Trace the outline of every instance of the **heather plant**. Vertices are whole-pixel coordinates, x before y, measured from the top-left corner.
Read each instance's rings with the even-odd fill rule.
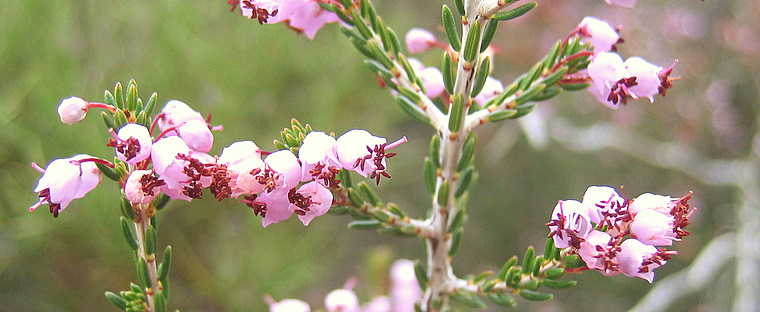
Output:
[[[463,0],[441,7],[442,40],[429,30],[414,28],[402,37],[387,25],[369,0],[230,1],[231,9],[261,24],[285,23],[290,28],[312,39],[327,23],[335,23],[360,54],[402,111],[434,130],[427,156],[421,162],[424,186],[431,203],[424,218],[411,216],[408,208],[384,200],[371,184],[393,183],[393,162],[406,161],[402,146],[413,143],[405,137],[389,139],[373,135],[370,130],[354,129],[339,135],[293,119],[269,148],[260,148],[260,138],[244,138],[224,148],[219,155],[211,155],[215,132],[224,128],[180,100],[169,100],[158,113],[158,94],[153,92],[146,101],[140,98],[136,81],[116,84],[101,103],[70,96],[57,107],[61,121],[70,125],[82,121],[92,109],[99,110],[111,138],[105,145],[113,149],[113,156],[78,155],[54,160],[44,168],[32,165],[43,174],[34,190],[40,199],[29,210],[45,206],[56,219],[74,200],[84,197],[106,177],[120,186],[121,230],[134,256],[137,279],[127,290],[106,292],[106,297],[120,309],[131,311],[167,311],[169,304],[171,264],[182,259],[172,260],[172,247],[159,251],[156,216],[174,200],[191,201],[207,197],[250,209],[266,228],[294,216],[305,226],[326,214],[351,216],[347,228],[424,241],[426,259],[394,262],[391,292],[363,305],[352,290],[355,280],[327,295],[324,305],[327,311],[449,311],[454,304],[477,309],[487,307],[486,300],[501,306],[515,306],[517,296],[533,301],[551,300],[551,291],[576,285],[567,275],[589,271],[609,276],[621,274],[653,282],[656,270],[677,253],[669,247],[691,233],[685,230],[695,209],[690,206],[691,191],[674,197],[649,193],[632,196],[608,186],[591,186],[575,199],[560,199],[545,220],[536,220],[536,226],[547,226],[547,240],[538,250],[530,245],[522,256],[505,259],[502,267],[480,273],[454,274],[453,256],[460,250],[468,216],[468,199],[481,195],[473,187],[478,179],[474,158],[478,145],[474,130],[485,124],[507,122],[530,115],[539,103],[570,92],[588,90],[590,106],[596,101],[616,111],[664,96],[676,78],[670,77],[678,61],[662,67],[635,56],[624,59],[615,50],[623,42],[618,31],[600,18],[586,17],[555,42],[526,73],[506,84],[494,78],[491,61],[495,53],[491,43],[498,30],[538,6],[534,1],[520,5],[514,1]],[[274,311],[310,311],[308,303],[293,299],[278,300],[262,295]],[[439,67],[429,66],[406,55],[438,52],[442,55]],[[632,7],[635,1],[607,1],[617,6]]]

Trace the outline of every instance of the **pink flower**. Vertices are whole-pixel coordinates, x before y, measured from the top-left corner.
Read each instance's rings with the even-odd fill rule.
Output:
[[[293,29],[306,35],[309,39],[313,39],[320,28],[321,29],[326,23],[333,23],[339,21],[339,18],[333,13],[323,9],[316,0],[309,0],[311,1],[306,1],[289,17],[288,26]]]
[[[618,265],[621,272],[627,276],[632,277],[639,277],[652,283],[654,276],[653,270],[665,264],[666,260],[670,258],[669,256],[675,252],[666,252],[658,253],[657,248],[643,243],[635,239],[628,239],[620,245],[620,251],[617,255]]]
[[[358,298],[352,290],[348,289],[336,289],[329,293],[325,298],[325,307],[327,311],[332,312],[360,312]]]
[[[224,163],[230,165],[236,164],[247,160],[251,158],[261,158],[261,149],[252,141],[239,141],[233,143],[229,146],[224,148],[219,158],[219,162]]]
[[[268,297],[269,301],[269,312],[310,312],[310,306],[305,302],[300,300],[294,299],[285,299],[275,303],[271,297]]]
[[[504,91],[502,83],[498,80],[490,76],[488,76],[482,89],[478,95],[474,99],[475,102],[481,105],[483,105],[491,99],[495,97]]]
[[[340,162],[336,153],[337,145],[336,139],[331,136],[323,132],[313,131],[306,135],[298,152],[298,157],[301,163],[303,172],[301,181],[310,181],[315,180],[320,181],[324,186],[333,187],[337,187],[336,176],[342,167]]]
[[[625,65],[631,75],[637,77],[637,85],[630,87],[630,90],[639,97],[647,97],[652,103],[654,100],[654,96],[658,94],[665,94],[666,90],[671,87],[669,76],[677,62],[676,60],[670,67],[664,69],[656,65],[650,63],[639,57],[631,57],[625,61]]]
[[[34,211],[38,207],[44,204],[48,204],[53,215],[55,217],[69,205],[72,200],[84,197],[90,191],[102,181],[102,174],[93,161],[88,161],[94,159],[92,156],[81,154],[70,158],[53,160],[44,171],[34,191],[38,193],[39,201],[30,207],[30,211]]]
[[[430,98],[435,98],[441,96],[445,89],[442,73],[438,68],[434,67],[428,67],[420,71],[418,71],[417,75],[422,81],[422,83],[426,91],[426,95]]]
[[[625,199],[618,195],[614,188],[607,186],[590,186],[584,194],[582,203],[588,210],[588,216],[590,217],[590,221],[597,224],[601,223],[609,216],[617,212],[625,203]],[[609,220],[608,225],[613,225],[614,220]]]
[[[289,218],[294,213],[289,209],[291,204],[288,199],[287,195],[263,192],[257,197],[255,197],[254,205],[251,207],[254,209],[254,213],[262,216],[262,226],[267,227],[268,225],[278,223]]]
[[[88,110],[88,102],[78,97],[73,96],[63,100],[58,107],[58,113],[62,122],[69,124],[77,123],[85,118]]]
[[[152,144],[152,139],[147,128],[139,124],[129,123],[121,128],[115,138],[110,140],[108,146],[114,147],[118,158],[132,166],[150,157]]]
[[[179,136],[192,150],[205,153],[209,152],[213,145],[213,135],[206,122],[207,121],[194,119],[193,120],[189,120],[181,124],[176,130]]]
[[[339,137],[336,142],[337,146],[336,152],[343,168],[355,171],[366,178],[369,174],[377,170],[385,170],[385,158],[381,157],[375,161],[376,149],[383,150],[387,141],[383,138],[374,136],[365,130],[355,129],[347,132]]]
[[[153,170],[134,170],[129,176],[125,184],[124,189],[126,198],[131,202],[137,204],[149,204],[160,192],[160,186],[165,185],[164,181],[155,176]]]
[[[292,212],[297,214],[304,226],[308,226],[311,221],[316,217],[323,215],[329,210],[332,204],[333,196],[331,192],[321,184],[314,181],[302,185],[296,192],[295,188],[291,189],[288,194],[288,199],[291,204],[288,208]]]
[[[405,41],[407,46],[408,51],[412,54],[424,52],[436,45],[437,41],[434,35],[430,32],[424,29],[418,28],[413,28],[408,31],[405,37]]]
[[[414,262],[406,259],[399,259],[392,264],[390,273],[391,287],[390,293],[392,300],[393,307],[392,311],[399,312],[414,312],[415,303],[419,302],[422,298],[422,292],[417,281],[414,271]]]
[[[606,22],[591,16],[587,16],[582,20],[578,26],[578,30],[581,35],[587,38],[596,53],[611,51],[615,50],[614,46],[620,39],[620,37],[616,30],[614,29]]]
[[[635,217],[635,215],[641,211],[646,210],[653,210],[658,212],[662,214],[670,214],[671,210],[675,204],[675,199],[669,196],[657,195],[649,193],[644,193],[635,198],[629,205],[629,211],[631,215]]]
[[[261,179],[259,174],[264,170],[264,162],[260,159],[252,157],[240,162],[235,163],[228,166],[228,170],[230,173],[230,185],[232,189],[231,194],[232,197],[237,197],[243,194],[258,194],[264,190],[265,184],[260,183]]]
[[[392,303],[390,299],[386,296],[377,296],[372,298],[370,302],[365,304],[361,307],[362,312],[394,312]]]
[[[617,263],[615,257],[619,247],[614,244],[610,235],[601,231],[593,230],[585,237],[585,241],[580,244],[579,255],[586,264],[588,268],[600,271],[603,275],[610,276],[618,274]]]
[[[172,100],[167,102],[161,113],[156,118],[160,130],[163,131],[173,127],[177,127],[188,121],[193,120],[205,121],[201,114],[191,108],[186,104],[177,100]]]
[[[636,0],[605,0],[606,3],[611,5],[620,6],[618,7],[632,8],[636,5]]]
[[[589,91],[596,96],[599,101],[612,108],[617,108],[620,103],[625,104],[629,97],[637,101],[638,97],[630,91],[630,87],[636,85],[636,78],[629,73],[621,57],[617,53],[607,52],[595,54],[595,56],[587,67],[588,74],[591,79],[593,84],[589,87]]]
[[[264,169],[259,174],[261,178],[259,183],[264,184],[264,189],[267,193],[286,194],[291,189],[297,186],[301,180],[302,170],[298,160],[292,152],[288,150],[282,150],[269,154],[264,160],[265,164]]]
[[[554,243],[557,248],[566,248],[571,247],[580,248],[581,244],[592,229],[591,223],[589,222],[588,209],[578,201],[574,200],[565,200],[558,202],[552,213],[552,220],[547,224],[551,232],[550,236],[554,236]]]
[[[318,1],[312,0],[240,0],[241,12],[244,16],[258,20],[259,24],[285,22],[293,29],[304,34],[311,39],[313,39],[317,31],[327,23],[337,22],[340,19],[333,13],[325,10],[320,7]]]
[[[666,215],[651,209],[647,209],[638,212],[631,222],[630,226],[631,236],[648,245],[661,246],[671,246],[674,240],[678,240],[674,231],[674,218],[668,214]]]

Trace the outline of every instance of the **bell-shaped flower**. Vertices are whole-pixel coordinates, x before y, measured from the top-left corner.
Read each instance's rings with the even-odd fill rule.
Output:
[[[651,209],[647,209],[638,212],[630,223],[630,231],[632,237],[646,244],[656,246],[671,246],[674,240],[678,240],[674,229],[674,217],[661,213]]]
[[[321,181],[323,185],[330,187],[337,187],[336,176],[342,166],[336,154],[337,144],[336,139],[326,133],[317,131],[312,131],[306,135],[298,152],[298,159],[300,160],[303,172],[301,181],[309,181],[316,180]]]
[[[578,252],[581,258],[586,264],[588,268],[600,271],[603,275],[610,276],[615,275],[619,273],[615,256],[619,247],[615,245],[611,242],[611,236],[607,233],[596,230],[592,230],[585,238],[585,240],[579,245],[581,246]]]
[[[644,193],[635,198],[629,205],[628,209],[630,214],[635,217],[635,215],[644,210],[653,210],[665,215],[670,215],[671,211],[675,204],[675,199],[671,197],[667,196],[659,195],[648,193]]]
[[[269,312],[310,312],[310,306],[305,302],[300,300],[294,299],[285,299],[275,303],[272,299],[269,303]]]
[[[310,39],[313,39],[320,28],[321,29],[326,23],[333,23],[339,21],[339,19],[335,13],[323,9],[316,0],[311,0],[307,1],[303,1],[302,5],[295,11],[291,14],[288,20],[288,26],[292,29],[304,34]]]
[[[57,110],[61,121],[67,124],[71,124],[79,122],[85,118],[88,111],[88,102],[83,99],[78,97],[73,96],[63,100],[59,105]]]
[[[357,296],[352,290],[348,289],[337,289],[330,292],[325,298],[325,307],[328,312],[360,312],[359,301]]]
[[[417,281],[414,269],[414,262],[406,259],[399,259],[392,264],[390,272],[391,287],[390,294],[392,301],[393,311],[398,312],[415,312],[415,303],[419,302],[422,298],[422,292]]]
[[[293,213],[289,208],[291,203],[289,201],[287,196],[280,194],[262,192],[255,200],[259,208],[258,215],[262,215],[262,226],[266,227],[272,224],[278,223],[289,218]],[[254,210],[255,214],[256,210]]]
[[[592,81],[592,85],[589,89],[602,103],[612,108],[616,108],[621,103],[625,104],[628,98],[639,99],[630,91],[630,87],[636,85],[636,78],[629,73],[622,59],[617,53],[605,52],[596,54],[587,67],[587,72]]]
[[[590,221],[596,224],[602,223],[607,218],[615,216],[620,208],[625,204],[625,199],[620,196],[612,187],[606,186],[590,186],[584,194],[582,203],[588,210],[588,214]],[[608,225],[614,225],[614,220],[609,220]]]
[[[304,226],[308,226],[312,220],[316,217],[323,215],[328,212],[332,204],[333,196],[331,192],[324,186],[316,181],[312,181],[303,185],[296,192],[294,187],[288,194],[288,199],[291,204],[288,209],[297,214],[299,219],[303,224]]]
[[[436,37],[430,32],[424,29],[418,28],[411,28],[405,36],[405,41],[408,51],[412,54],[421,53],[426,51],[433,47],[437,42]]]
[[[578,32],[588,40],[593,48],[595,53],[600,53],[610,51],[615,51],[614,46],[620,39],[619,33],[606,22],[591,16],[587,16],[582,20],[578,26]]]
[[[162,175],[167,168],[178,161],[177,156],[181,154],[184,155],[189,155],[190,149],[185,142],[178,137],[172,136],[163,138],[153,143],[151,157],[153,168],[159,175]]]
[[[650,283],[652,283],[654,276],[653,270],[665,264],[666,261],[659,256],[657,248],[653,246],[645,244],[635,239],[628,239],[620,245],[620,251],[617,255],[618,266],[621,272],[627,276],[632,277],[638,277],[646,280]]]
[[[102,181],[102,174],[94,162],[86,160],[94,158],[92,156],[81,154],[70,158],[58,159],[53,161],[48,165],[34,190],[38,195],[39,201],[30,207],[30,212],[44,204],[48,204],[53,215],[55,217],[69,205],[72,200],[84,197],[90,191]]]
[[[191,108],[183,102],[176,100],[169,100],[159,115],[155,118],[161,132],[173,127],[177,127],[188,121],[193,120],[205,121],[201,114]]]
[[[344,168],[355,171],[365,177],[370,173],[377,169],[378,165],[382,165],[384,170],[386,160],[382,159],[377,164],[373,161],[374,149],[386,143],[386,139],[374,136],[366,130],[360,129],[353,129],[340,136],[337,140],[337,152],[338,158]]]
[[[179,136],[192,150],[204,153],[206,153],[210,151],[213,145],[214,137],[206,121],[194,119],[193,120],[189,120],[180,125],[176,130]]]
[[[160,187],[166,183],[157,177],[152,170],[134,170],[129,176],[124,186],[125,197],[131,202],[137,204],[148,204],[160,194]]]
[[[108,146],[113,146],[115,149],[116,156],[121,160],[133,166],[138,163],[150,157],[152,144],[152,138],[147,128],[138,124],[130,123],[123,126],[118,132],[115,138],[110,140]]]
[[[261,149],[252,141],[239,141],[233,143],[229,146],[224,148],[221,153],[218,160],[223,163],[230,165],[239,163],[245,161],[250,158],[261,158]]]
[[[428,67],[416,73],[421,80],[426,92],[426,95],[430,98],[434,98],[438,97],[442,95],[445,89],[442,72],[438,68],[434,67]]]
[[[557,248],[566,248],[571,247],[580,248],[581,244],[592,229],[592,226],[589,220],[589,211],[582,203],[576,200],[564,200],[558,202],[552,213],[552,219],[547,225],[551,231],[550,235],[554,237],[554,243]]]
[[[265,164],[263,170],[259,173],[257,178],[266,193],[285,194],[291,189],[297,186],[301,180],[302,174],[302,170],[298,160],[293,153],[288,150],[282,150],[269,154],[264,160]]]
[[[502,82],[490,76],[488,76],[483,87],[478,95],[474,99],[475,102],[481,105],[483,105],[493,98],[502,93],[504,90]]]

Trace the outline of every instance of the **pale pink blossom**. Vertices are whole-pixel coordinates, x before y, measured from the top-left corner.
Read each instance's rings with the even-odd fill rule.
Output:
[[[350,289],[336,289],[329,293],[325,298],[325,307],[328,312],[360,312],[358,296]]]
[[[251,158],[261,158],[261,149],[252,141],[239,141],[231,144],[230,146],[223,148],[222,152],[218,158],[219,162],[231,165],[246,161]]]
[[[594,49],[594,53],[598,53],[610,51],[615,51],[614,46],[620,39],[620,37],[616,30],[611,27],[608,23],[595,17],[587,16],[582,20],[578,26],[579,33],[589,41]]]
[[[264,189],[267,193],[286,194],[291,189],[297,186],[301,180],[302,170],[297,158],[290,150],[281,150],[270,154],[264,159],[265,165],[263,170],[259,173]]]
[[[373,297],[371,301],[362,305],[361,310],[363,312],[394,312],[392,303],[390,299],[386,296],[377,296]]]
[[[237,197],[243,194],[258,194],[264,190],[265,184],[260,183],[260,175],[258,174],[264,170],[264,163],[261,159],[252,157],[240,162],[238,162],[228,166],[228,170],[230,173],[230,185],[232,189],[231,196],[233,197]]]
[[[92,156],[81,154],[70,158],[58,159],[51,162],[44,171],[34,191],[38,193],[39,201],[30,207],[30,212],[44,204],[49,205],[51,214],[55,217],[69,205],[72,200],[84,197],[90,191],[102,181],[102,174],[93,161],[88,160],[94,159]]]
[[[648,193],[644,193],[635,198],[629,205],[629,211],[631,215],[635,217],[635,215],[641,211],[646,210],[653,210],[658,212],[662,214],[669,215],[671,211],[674,206],[676,199],[668,196],[659,195]]]
[[[617,263],[615,257],[618,247],[611,242],[612,240],[609,234],[597,230],[593,230],[586,236],[584,241],[579,245],[581,246],[578,252],[583,261],[585,262],[588,268],[600,271],[603,275],[610,276],[618,274]]]
[[[278,302],[274,302],[274,301],[271,297],[267,297],[269,305],[269,312],[310,312],[310,306],[305,302],[300,300],[294,299],[284,299]]]
[[[573,247],[578,248],[588,234],[592,230],[592,226],[589,220],[589,209],[577,200],[564,200],[558,202],[551,215],[551,220],[548,224],[551,234],[554,238],[554,243],[557,248],[564,248]]]
[[[483,87],[478,95],[474,99],[475,102],[481,105],[483,105],[493,98],[502,93],[504,90],[502,82],[490,76],[488,76]]]
[[[336,177],[342,167],[336,152],[337,147],[337,143],[335,138],[323,132],[313,131],[306,135],[298,152],[298,157],[301,163],[302,169],[302,176],[301,180],[305,182],[314,180],[319,181],[325,186],[332,187],[337,187]]]
[[[627,98],[639,99],[630,91],[630,87],[636,84],[636,78],[631,75],[626,68],[622,59],[617,53],[605,52],[596,54],[587,67],[587,72],[592,81],[592,85],[588,88],[602,103],[612,108],[617,108],[620,103],[626,104]]]
[[[193,120],[205,121],[201,114],[191,108],[183,102],[176,100],[169,100],[159,115],[155,118],[161,132],[170,128],[179,126],[188,121]],[[172,135],[174,134],[168,133],[166,135]]]
[[[294,187],[288,194],[288,199],[291,204],[288,209],[297,214],[299,219],[303,224],[304,226],[308,226],[312,220],[316,217],[323,215],[328,212],[332,204],[333,196],[331,192],[324,186],[316,181],[312,181],[303,185],[296,192]]]
[[[620,245],[620,251],[617,255],[618,266],[621,272],[627,276],[632,277],[639,277],[646,280],[651,284],[655,276],[653,270],[665,264],[665,260],[658,256],[658,251],[655,247],[641,242],[635,239],[628,239]]]
[[[424,52],[436,45],[437,41],[434,35],[430,32],[424,29],[418,28],[413,28],[408,31],[405,37],[405,41],[408,51],[412,54]]]
[[[58,113],[61,121],[67,124],[71,124],[76,123],[84,119],[88,111],[88,102],[81,98],[73,96],[63,100],[58,107]]]
[[[152,138],[147,128],[138,124],[130,123],[120,128],[115,138],[110,141],[108,146],[113,146],[117,157],[128,164],[133,166],[151,156]]]
[[[583,196],[582,204],[588,209],[589,220],[594,223],[598,224],[604,221],[606,217],[617,212],[617,210],[625,204],[625,199],[620,196],[612,187],[606,186],[590,186]]]
[[[355,171],[365,177],[376,170],[384,170],[386,163],[384,158],[380,159],[376,162],[374,156],[376,155],[375,150],[382,146],[384,147],[387,142],[385,138],[374,136],[366,130],[358,129],[353,129],[340,136],[336,141],[337,145],[336,152],[343,168]]]
[[[426,95],[430,98],[435,98],[441,96],[445,89],[442,73],[438,68],[434,67],[428,67],[416,73],[421,80],[426,91]]]
[[[419,286],[414,270],[414,261],[403,259],[399,259],[392,264],[390,273],[391,287],[390,294],[393,307],[392,311],[399,312],[415,312],[414,305],[422,300],[422,291]]]
[[[155,176],[152,170],[134,170],[129,176],[124,186],[124,192],[127,199],[131,202],[137,204],[148,204],[160,194],[160,190],[159,187],[164,184],[164,181]]]
[[[322,8],[317,0],[310,0],[304,2],[290,17],[288,23],[289,27],[306,35],[309,39],[313,39],[320,28],[321,29],[326,23],[333,23],[339,21],[339,18],[333,13]]]
[[[192,150],[205,153],[209,152],[213,145],[214,137],[206,121],[194,119],[185,122],[176,128],[176,130],[179,136]]]
[[[333,13],[323,9],[316,0],[240,0],[241,12],[244,16],[255,19],[261,24],[269,24],[281,22],[286,22],[290,28],[302,33],[311,39],[313,39],[317,31],[327,23],[339,22],[339,18]]]
[[[631,237],[635,238],[646,244],[656,246],[671,246],[674,240],[678,240],[674,231],[674,218],[670,215],[663,214],[652,209],[645,209],[637,213],[630,224]]]
[[[259,210],[258,215],[262,215],[262,226],[266,227],[272,224],[278,223],[289,218],[294,213],[289,209],[291,204],[288,199],[287,195],[263,192],[256,198],[254,203],[259,205],[260,209],[264,210]],[[256,213],[256,209],[254,209],[254,213]]]

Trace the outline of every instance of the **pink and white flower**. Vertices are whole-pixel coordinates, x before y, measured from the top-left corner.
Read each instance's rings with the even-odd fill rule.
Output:
[[[554,243],[557,248],[566,248],[571,247],[580,248],[581,244],[592,229],[592,226],[589,220],[589,211],[582,203],[576,200],[564,200],[558,202],[553,211],[551,216],[552,220],[547,225],[551,231],[550,236],[554,236]]]
[[[325,307],[327,311],[332,312],[360,312],[358,296],[352,290],[348,289],[337,289],[330,292],[325,298]]]
[[[301,186],[296,192],[294,187],[288,194],[288,199],[291,204],[288,209],[294,213],[297,214],[304,226],[308,226],[312,220],[316,217],[323,215],[328,212],[332,204],[333,196],[331,192],[324,186],[316,181],[312,181]]]
[[[578,253],[589,269],[599,270],[603,275],[610,276],[620,273],[617,267],[616,255],[620,247],[615,245],[610,235],[604,232],[593,230],[586,236],[584,241],[581,244]]]
[[[670,255],[675,254],[675,252],[660,252],[653,246],[641,242],[635,239],[628,239],[620,245],[620,251],[617,255],[618,266],[620,271],[627,276],[632,277],[638,277],[646,280],[651,284],[655,276],[653,270],[665,264],[667,259],[670,259]]]
[[[674,240],[677,240],[677,236],[674,230],[674,218],[669,214],[666,215],[651,209],[647,209],[638,212],[631,222],[630,226],[631,236],[645,244],[656,246],[671,246]]]
[[[154,200],[160,193],[160,188],[165,182],[157,177],[152,170],[134,170],[129,176],[124,186],[125,196],[131,202],[137,204],[148,204]]]
[[[147,128],[138,124],[130,123],[120,128],[115,138],[110,140],[108,146],[114,147],[115,149],[116,156],[121,160],[132,166],[150,157],[152,144],[152,138]]]
[[[205,121],[201,114],[191,108],[183,102],[176,100],[169,100],[158,116],[157,114],[156,121],[161,131],[165,131],[170,128],[177,127],[188,121],[193,120]],[[171,133],[166,135],[172,135]]]
[[[625,203],[625,199],[620,196],[612,187],[606,186],[590,186],[584,194],[582,203],[588,210],[589,221],[598,224],[603,222],[606,218],[615,216],[617,212]],[[608,220],[607,224],[611,226],[614,220]]]
[[[34,192],[38,193],[39,201],[30,207],[30,211],[34,211],[38,207],[44,204],[49,205],[51,214],[55,217],[68,206],[73,199],[82,198],[102,181],[102,175],[100,171],[93,161],[94,157],[84,154],[80,154],[70,158],[58,159],[51,162],[44,171],[40,169],[43,173]]]
[[[430,32],[424,29],[418,28],[411,28],[405,36],[405,42],[409,53],[413,54],[425,52],[436,45],[437,41],[436,37]]]
[[[493,98],[502,93],[504,90],[502,82],[490,76],[488,76],[483,87],[480,92],[473,100],[478,104],[483,105]]]
[[[589,41],[594,49],[594,53],[599,53],[611,51],[615,51],[615,47],[614,45],[620,41],[620,37],[617,31],[610,26],[607,22],[587,15],[578,25],[578,32]]]
[[[81,98],[73,96],[63,100],[59,105],[57,110],[61,121],[67,124],[71,124],[79,122],[85,118],[88,111],[88,102]]]

